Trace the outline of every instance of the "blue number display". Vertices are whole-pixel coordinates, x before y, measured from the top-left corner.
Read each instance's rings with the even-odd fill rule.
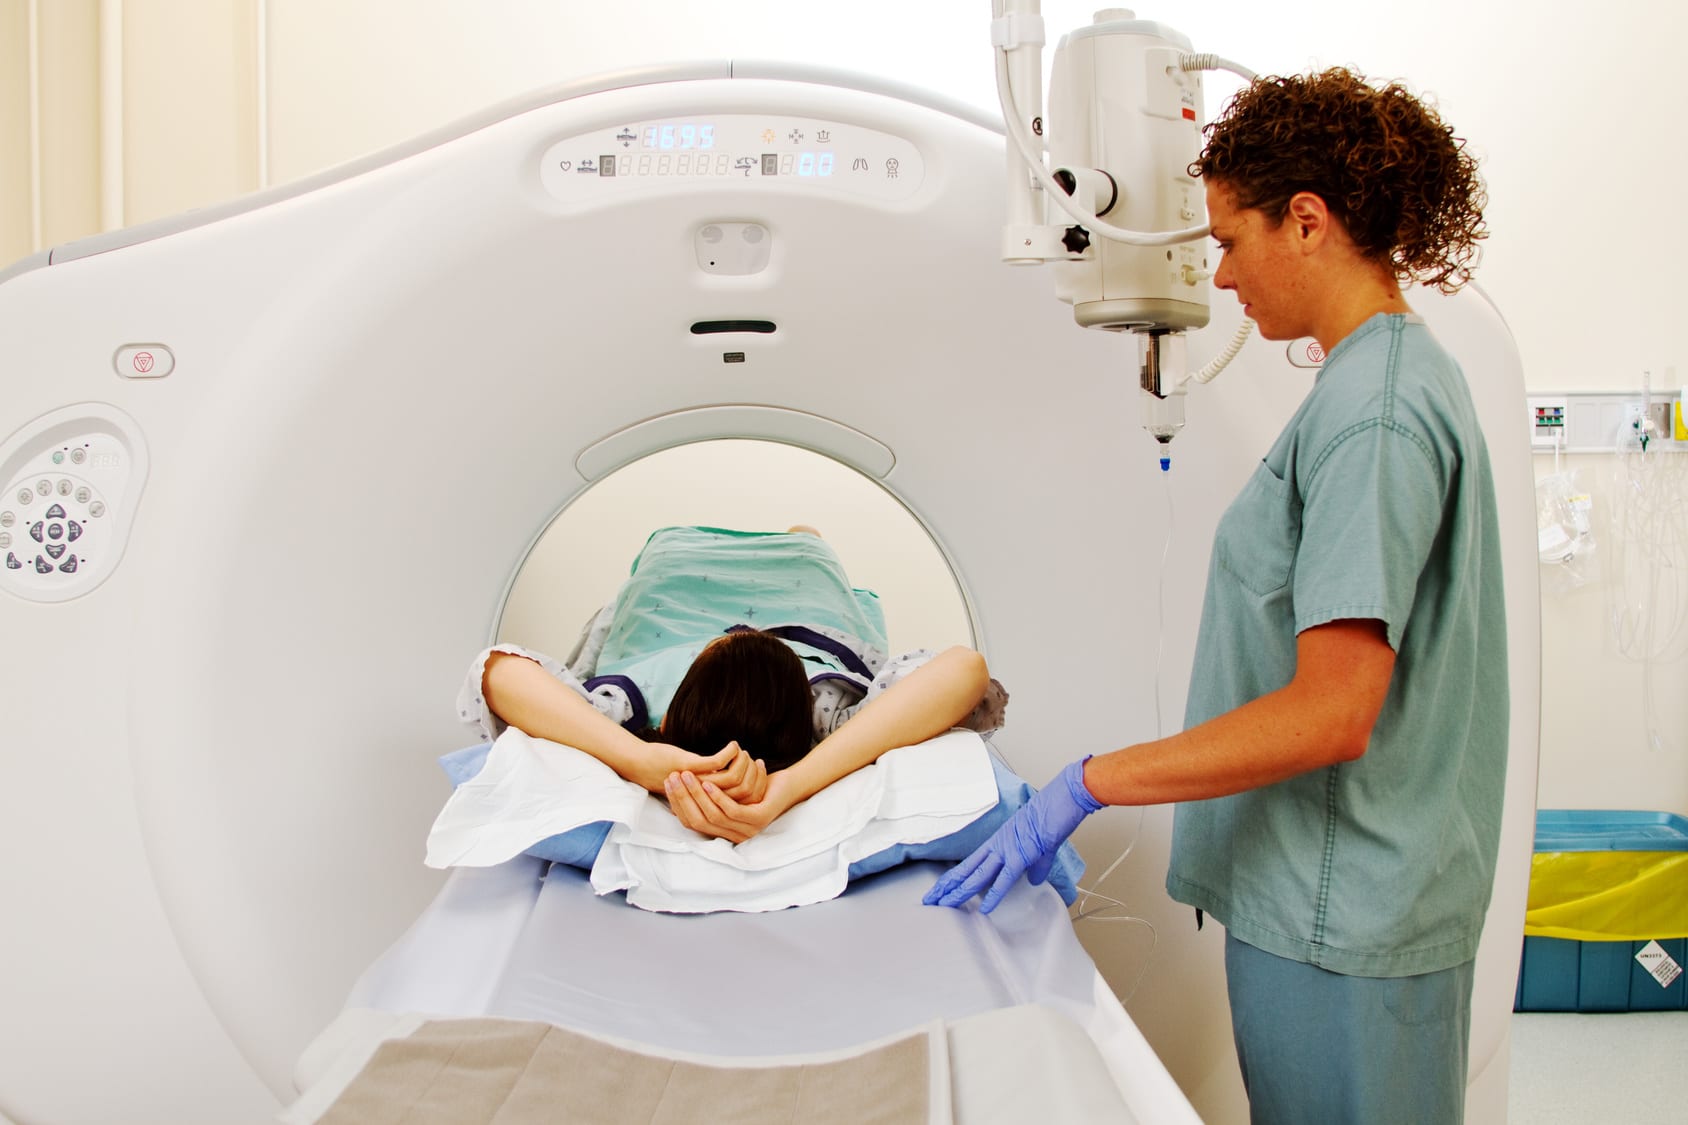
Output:
[[[832,175],[836,158],[832,152],[802,152],[797,155],[796,174],[801,177],[826,177]]]
[[[714,125],[690,122],[650,124],[644,128],[642,146],[647,149],[680,150],[708,150],[714,147]]]

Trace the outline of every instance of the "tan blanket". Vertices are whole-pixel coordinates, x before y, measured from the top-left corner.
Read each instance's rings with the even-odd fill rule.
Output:
[[[944,1053],[933,1049],[933,1032],[915,1034],[844,1057],[781,1065],[734,1066],[728,1059],[706,1063],[645,1054],[544,1023],[495,1019],[454,1019],[424,1022],[412,1035],[383,1042],[365,1067],[320,1120],[327,1125],[519,1125],[530,1122],[567,1122],[588,1125],[687,1125],[692,1122],[777,1123],[920,1125],[949,1119],[947,1098],[933,1096],[948,1086],[933,1083],[934,1059],[941,1066]]]

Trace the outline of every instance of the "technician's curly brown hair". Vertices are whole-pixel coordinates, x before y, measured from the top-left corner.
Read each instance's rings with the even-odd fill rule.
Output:
[[[1386,264],[1400,281],[1416,280],[1451,293],[1468,282],[1487,231],[1482,220],[1487,198],[1474,157],[1434,110],[1397,83],[1374,88],[1360,75],[1340,67],[1305,76],[1258,77],[1235,97],[1223,115],[1206,127],[1207,144],[1189,172],[1233,190],[1237,208],[1262,210],[1274,223],[1282,222],[1292,195],[1305,190],[1321,197],[1367,258]]]

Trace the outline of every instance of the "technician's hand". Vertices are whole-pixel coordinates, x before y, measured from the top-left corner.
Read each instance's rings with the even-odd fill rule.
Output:
[[[972,855],[946,872],[923,898],[924,904],[958,907],[983,892],[982,913],[993,911],[1023,872],[1034,885],[1046,880],[1059,847],[1088,815],[1102,807],[1087,790],[1083,781],[1084,759],[1071,764],[1026,803],[983,844]]]
[[[797,801],[784,770],[767,776],[765,793],[755,802],[737,801],[712,782],[685,771],[669,779],[666,792],[672,811],[687,827],[706,835],[726,839],[735,844],[742,843],[764,829]]]

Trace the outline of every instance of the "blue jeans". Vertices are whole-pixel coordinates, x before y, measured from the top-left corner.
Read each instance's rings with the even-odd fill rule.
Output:
[[[1228,935],[1226,943],[1227,984],[1237,1053],[1249,1099],[1252,1125],[1457,1125],[1463,1120],[1474,962],[1408,978],[1370,978],[1341,975],[1261,951]]]

